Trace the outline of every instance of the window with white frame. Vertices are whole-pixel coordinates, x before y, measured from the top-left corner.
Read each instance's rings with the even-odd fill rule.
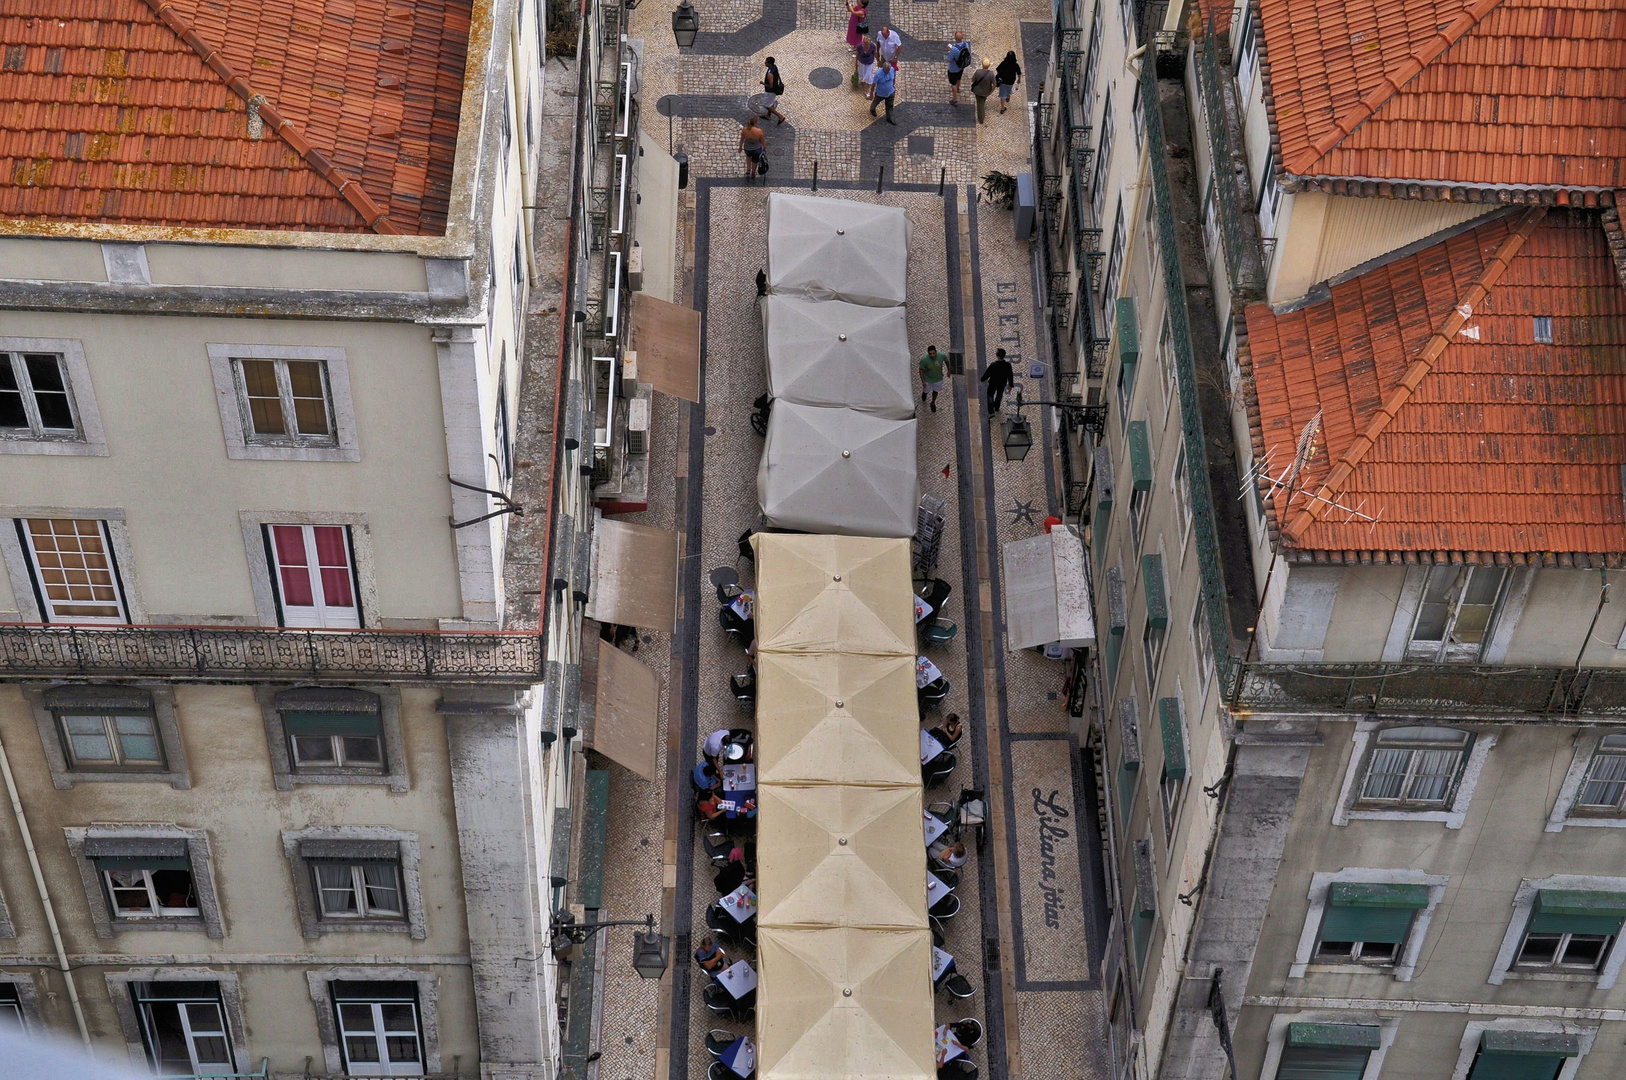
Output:
[[[297,627],[357,628],[362,626],[354,554],[348,525],[269,524],[262,526],[271,567],[281,626]]]
[[[90,709],[72,706],[53,709],[68,767],[73,770],[164,771],[166,764],[155,711],[150,704],[145,708],[124,706],[113,709]]]
[[[324,919],[401,919],[404,915],[399,862],[379,859],[310,859],[310,864],[320,917]]]
[[[1290,1023],[1282,1043],[1274,1080],[1361,1080],[1374,1053],[1381,1045],[1380,1028],[1376,1026],[1322,1023]]]
[[[1433,726],[1384,728],[1376,733],[1358,796],[1358,805],[1369,808],[1418,809],[1436,809],[1448,806],[1464,769],[1474,740],[1471,733],[1461,729]]]
[[[29,566],[44,618],[47,622],[126,623],[129,619],[107,522],[88,518],[61,518],[57,519],[18,519],[16,526]]]
[[[196,1077],[229,1075],[236,1071],[218,982],[189,981],[133,983],[131,988],[149,1064],[156,1075]]]
[[[1106,188],[1109,177],[1114,137],[1114,121],[1112,105],[1112,94],[1109,87],[1105,100],[1101,122],[1101,132],[1096,153],[1092,183],[1092,204],[1095,222],[1098,226],[1103,219],[1106,200]]]
[[[1277,217],[1282,197],[1282,190],[1276,179],[1276,161],[1275,152],[1272,148],[1268,153],[1260,175],[1257,208],[1261,236],[1268,238],[1274,238]]]
[[[1142,541],[1146,515],[1151,496],[1150,490],[1135,487],[1131,492],[1129,506],[1129,517],[1134,547],[1138,550]]]
[[[1184,444],[1182,440],[1179,445],[1175,466],[1171,476],[1170,484],[1177,510],[1178,521],[1180,528],[1179,550],[1183,556],[1192,528],[1192,513],[1188,491],[1187,462]]]
[[[1231,32],[1238,42],[1235,63],[1236,78],[1239,100],[1245,108],[1253,83],[1254,74],[1257,68],[1258,49],[1257,28],[1251,4],[1244,3],[1241,8],[1241,26]]]
[[[512,478],[512,459],[513,447],[508,410],[508,383],[506,369],[506,343],[503,348],[494,422],[493,438],[500,482],[503,487],[507,487]]]
[[[20,993],[17,984],[10,982],[0,982],[0,1033],[13,1032],[21,1033],[27,1030]]]
[[[1137,159],[1144,146],[1145,120],[1143,109],[1144,94],[1142,84],[1137,80],[1133,93],[1131,107],[1132,125],[1137,155]]]
[[[335,981],[332,985],[333,1004],[345,1072],[352,1076],[419,1076],[425,1073],[424,1043],[416,982],[361,982]]]
[[[1167,632],[1165,626],[1158,625],[1156,620],[1149,618],[1143,632],[1143,649],[1146,666],[1148,686],[1155,686],[1165,648]]]
[[[1119,7],[1120,19],[1124,42],[1126,49],[1131,47],[1131,43],[1134,36],[1135,18],[1135,0],[1119,0]]]
[[[267,358],[235,357],[232,362],[243,415],[244,440],[252,445],[302,447],[331,447],[337,444],[331,388],[326,362],[319,359]]]
[[[1161,325],[1157,347],[1157,360],[1162,382],[1162,386],[1165,409],[1165,421],[1178,395],[1178,385],[1170,322],[1166,311]]]
[[[1078,90],[1082,107],[1082,114],[1086,119],[1093,113],[1094,87],[1100,58],[1102,17],[1101,19],[1101,3],[1097,0],[1091,18],[1091,29],[1082,74],[1082,80]]]
[[[1530,918],[1514,957],[1514,970],[1595,973],[1603,968],[1618,938],[1626,912],[1626,894],[1606,891],[1569,889],[1541,889],[1536,894]]]
[[[1205,600],[1199,599],[1193,609],[1191,638],[1197,670],[1202,684],[1206,685],[1213,675],[1213,661],[1212,638],[1208,623]]]
[[[1187,787],[1188,777],[1187,750],[1183,703],[1183,691],[1177,679],[1175,695],[1159,699],[1157,707],[1163,747],[1163,764],[1159,790],[1166,844],[1171,844],[1182,798]]]
[[[372,712],[323,713],[291,710],[282,712],[281,717],[288,740],[291,766],[296,773],[332,771],[380,773],[384,771],[384,743],[381,717],[376,710]]]
[[[183,857],[166,859],[143,857],[117,860],[98,859],[97,864],[103,875],[113,914],[121,919],[197,917],[200,913],[189,862]]]
[[[1578,814],[1619,815],[1626,800],[1626,733],[1603,736],[1589,763],[1576,797],[1573,812]]]
[[[1112,237],[1102,285],[1102,311],[1104,320],[1109,318],[1120,293],[1120,280],[1126,246],[1126,229],[1121,195],[1118,199],[1112,233]]]
[[[40,440],[77,440],[81,435],[65,355],[56,352],[0,351],[0,437]]]
[[[1312,961],[1321,964],[1355,964],[1378,967],[1393,967],[1404,953],[1419,912],[1429,907],[1430,890],[1428,885],[1346,881],[1333,883],[1329,888],[1324,912],[1312,954]]]
[[[283,832],[284,851],[295,877],[296,896],[304,937],[314,939],[329,933],[359,931],[409,934],[415,940],[424,940],[427,934],[420,868],[419,842],[415,834],[374,826],[335,826]]]
[[[1478,661],[1491,637],[1495,619],[1510,578],[1509,568],[1492,566],[1435,565],[1428,568],[1406,650],[1406,658],[1439,661]]]
[[[1211,175],[1205,190],[1203,205],[1203,226],[1204,252],[1210,266],[1217,266],[1219,262],[1221,236],[1219,226],[1215,182]]]

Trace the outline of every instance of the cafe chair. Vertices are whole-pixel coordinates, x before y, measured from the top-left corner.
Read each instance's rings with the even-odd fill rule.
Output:
[[[753,430],[760,436],[766,436],[772,408],[773,400],[769,394],[765,392],[753,400],[753,409],[750,420]]]
[[[952,687],[947,677],[940,677],[918,690],[919,702],[922,708],[939,704],[946,698]]]
[[[945,896],[929,909],[929,914],[940,920],[952,919],[958,912],[960,908],[960,902],[956,894],[952,892]]]
[[[708,1080],[737,1080],[731,1068],[718,1059],[710,1063],[707,1075]]]
[[[732,1016],[736,1010],[736,1004],[735,1000],[726,988],[719,983],[714,981],[706,985],[702,993],[703,1002],[708,1011],[722,1015]]]
[[[930,762],[923,766],[923,782],[926,787],[934,787],[946,781],[950,776],[957,765],[957,758],[952,752],[945,752]]]
[[[729,855],[735,845],[734,840],[721,831],[709,830],[703,834],[702,842],[713,868],[720,869],[728,865]]]
[[[931,871],[951,892],[957,889],[959,882],[959,875],[956,870],[947,868],[938,868],[934,867]]]
[[[756,698],[756,680],[755,673],[750,671],[730,675],[730,689],[733,696],[738,703],[748,706],[754,705]]]
[[[922,624],[920,638],[923,645],[933,646],[946,644],[954,638],[957,632],[957,624],[951,621],[934,619],[928,616],[928,621]]]
[[[738,942],[752,949],[757,947],[757,933],[756,920],[752,918],[741,924],[737,924],[737,930],[736,937]]]
[[[754,621],[743,618],[728,605],[719,609],[719,622],[726,635],[742,648],[748,648],[754,639]]]
[[[709,571],[708,580],[715,588],[719,603],[726,604],[730,603],[741,591],[738,584],[738,572],[734,566],[721,566]]]
[[[953,826],[955,818],[955,805],[944,801],[930,803],[925,810],[947,826]]]
[[[927,619],[934,619],[941,613],[942,607],[953,590],[950,584],[940,578],[933,578],[927,583],[925,588],[920,595],[933,609],[932,615]]]
[[[730,1015],[739,1024],[749,1024],[755,1021],[755,1008],[753,1003],[736,1003],[736,1007]]]
[[[754,565],[754,551],[751,544],[751,539],[754,534],[755,530],[748,528],[740,536],[737,543],[737,554],[736,568],[741,560]]]
[[[982,848],[987,818],[987,807],[984,790],[979,789],[962,789],[957,804],[957,812],[952,826],[957,838],[966,828],[974,831],[977,848]]]
[[[956,999],[968,999],[975,995],[975,989],[965,976],[957,972],[951,972],[941,985],[941,989],[944,990]],[[968,1048],[973,1044],[966,1043]]]
[[[959,1042],[969,1050],[975,1047],[981,1040],[983,1033],[983,1028],[981,1022],[974,1018],[967,1017],[961,1020],[952,1022],[950,1026]]]
[[[979,1070],[975,1064],[964,1058],[958,1058],[937,1069],[938,1080],[978,1080]]]
[[[725,1029],[712,1029],[707,1033],[705,1041],[707,1049],[713,1057],[720,1057],[739,1038],[736,1034]]]
[[[737,944],[739,939],[738,932],[742,924],[736,923],[720,906],[713,904],[706,912],[705,920],[707,928],[715,939],[726,944]]]
[[[940,949],[946,948],[946,937],[938,925],[935,920],[929,920],[931,927],[932,938],[934,946]]]

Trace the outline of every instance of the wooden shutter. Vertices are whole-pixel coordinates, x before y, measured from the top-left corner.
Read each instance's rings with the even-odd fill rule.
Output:
[[[1289,1046],[1284,1048],[1275,1080],[1362,1080],[1370,1053],[1368,1049],[1352,1047],[1299,1047]]]

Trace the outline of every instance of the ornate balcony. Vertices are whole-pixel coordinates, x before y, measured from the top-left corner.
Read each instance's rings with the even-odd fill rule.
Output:
[[[499,632],[425,632],[377,630],[314,630],[246,627],[146,626],[99,627],[13,624],[0,626],[0,676],[11,678],[145,678],[202,681],[251,681],[258,680],[423,682],[428,681],[534,683],[543,681],[543,641],[539,634]]]

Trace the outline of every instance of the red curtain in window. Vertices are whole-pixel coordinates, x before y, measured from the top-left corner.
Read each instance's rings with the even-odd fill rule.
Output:
[[[280,575],[284,605],[308,607],[314,605],[314,593],[310,575],[303,528],[297,525],[272,525],[271,529],[275,546]]]
[[[336,526],[314,526],[313,530],[318,564],[320,571],[323,595],[327,607],[354,607],[348,544],[345,527]]]

